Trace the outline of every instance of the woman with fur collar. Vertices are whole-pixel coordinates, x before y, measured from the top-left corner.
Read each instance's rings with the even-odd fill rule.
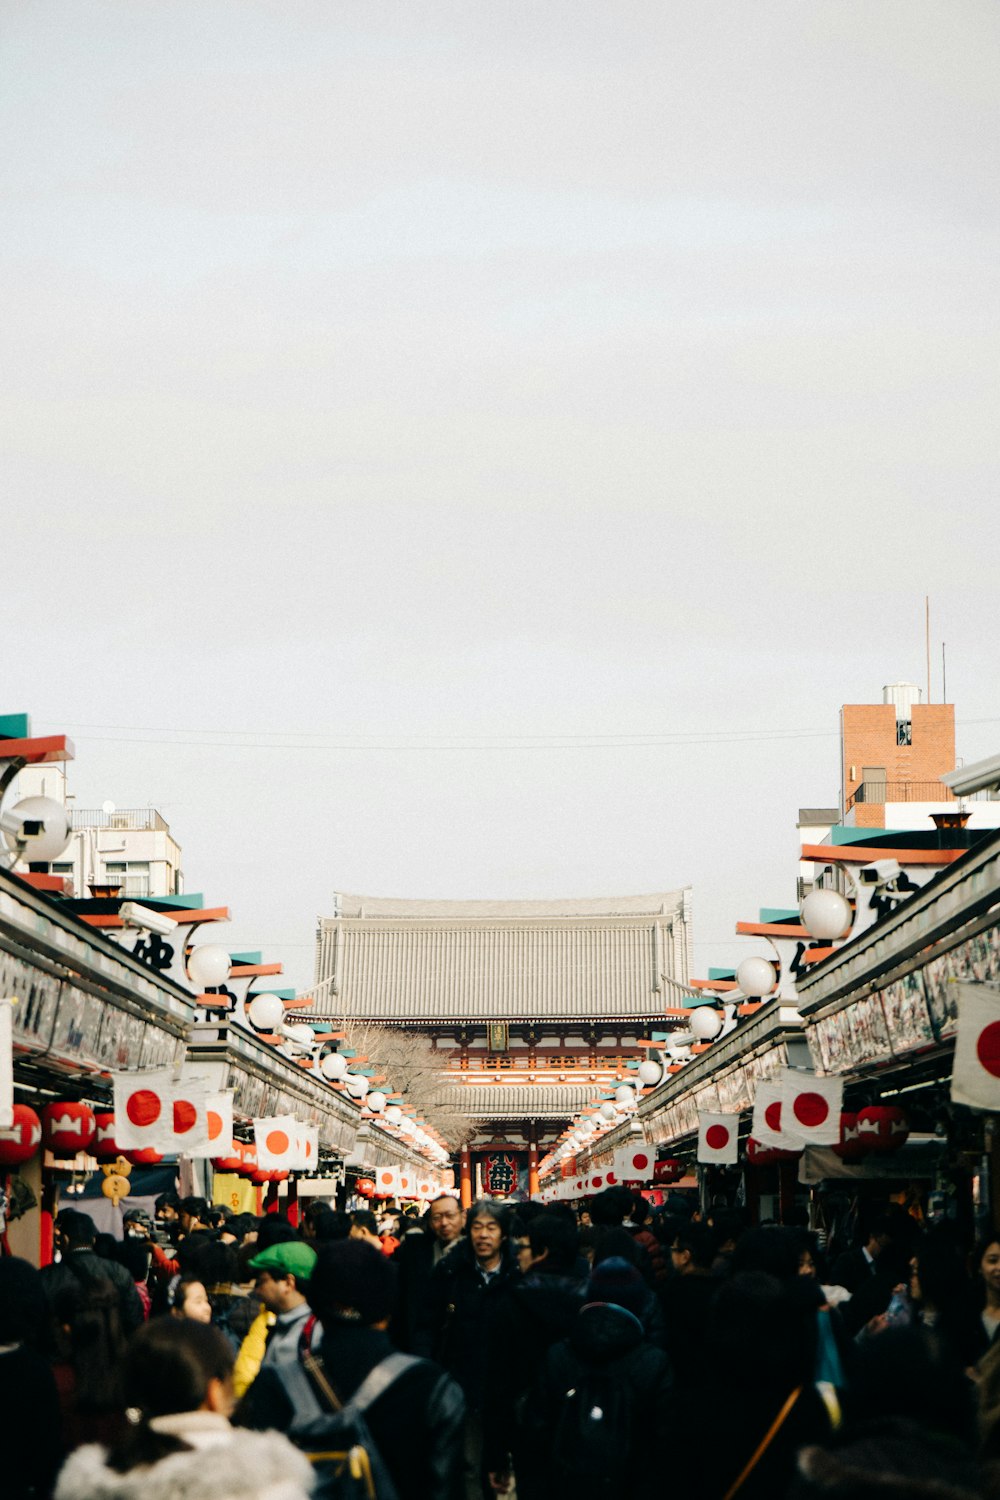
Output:
[[[124,1363],[124,1391],[131,1428],[123,1440],[109,1450],[94,1444],[78,1449],[68,1460],[56,1485],[55,1500],[307,1500],[313,1482],[310,1462],[280,1433],[236,1431],[228,1423],[234,1400],[232,1384],[233,1355],[228,1341],[216,1327],[187,1320],[162,1319],[143,1326],[131,1341]]]

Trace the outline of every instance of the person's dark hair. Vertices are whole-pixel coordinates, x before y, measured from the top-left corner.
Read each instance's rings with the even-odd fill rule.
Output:
[[[325,1328],[337,1322],[351,1322],[370,1326],[388,1319],[394,1310],[396,1293],[396,1273],[391,1261],[376,1248],[358,1239],[338,1241],[317,1246],[317,1258],[307,1290],[308,1303]]]
[[[257,1228],[257,1220],[255,1215],[248,1213],[240,1213],[232,1216],[225,1225],[225,1232],[234,1237],[237,1248],[241,1245],[247,1234],[253,1233]]]
[[[258,1235],[255,1247],[255,1254],[275,1245],[299,1239],[300,1235],[284,1216],[276,1214],[269,1214],[257,1219]]]
[[[740,1209],[722,1209],[713,1212],[711,1227],[719,1248],[731,1241],[735,1243],[747,1229],[746,1218]]]
[[[203,1221],[209,1229],[221,1230],[232,1216],[232,1212],[226,1205],[210,1205],[203,1216]]]
[[[321,1212],[315,1215],[312,1220],[315,1243],[331,1243],[348,1238],[352,1218],[345,1212],[323,1208]]]
[[[628,1217],[635,1226],[645,1225],[650,1216],[650,1207],[648,1201],[639,1193],[632,1193],[631,1202]]]
[[[746,1271],[720,1281],[710,1309],[705,1340],[707,1367],[716,1369],[735,1368],[748,1350],[753,1350],[753,1380],[758,1390],[787,1392],[811,1384],[815,1362],[817,1335],[814,1301],[798,1276],[786,1284],[763,1271]]]
[[[592,1222],[595,1226],[610,1227],[621,1226],[631,1207],[632,1193],[624,1187],[611,1187],[595,1195],[590,1201],[590,1213]]]
[[[782,1282],[798,1277],[803,1244],[800,1230],[782,1226],[768,1226],[750,1229],[740,1237],[733,1251],[731,1266],[734,1274],[745,1272],[762,1272],[775,1277]]]
[[[374,1213],[369,1210],[355,1210],[350,1216],[352,1226],[358,1227],[367,1231],[372,1234],[377,1236],[379,1232],[378,1221]]]
[[[67,1353],[75,1375],[74,1397],[78,1411],[93,1413],[114,1411],[120,1405],[119,1368],[125,1345],[121,1322],[118,1290],[112,1282],[102,1277],[81,1277],[60,1286],[54,1297],[54,1312],[61,1329],[68,1328]]]
[[[622,1225],[616,1227],[594,1226],[595,1233],[593,1263],[594,1268],[609,1258],[621,1258],[634,1265],[638,1265],[640,1258],[640,1248],[631,1234]]]
[[[531,1219],[527,1226],[527,1235],[533,1257],[548,1252],[542,1265],[546,1271],[561,1274],[568,1274],[573,1271],[579,1251],[579,1231],[575,1223],[564,1215],[548,1213],[541,1213]]]
[[[174,1285],[171,1296],[171,1308],[179,1315],[183,1315],[187,1296],[191,1287],[197,1285],[205,1286],[201,1275],[182,1275]]]
[[[178,1194],[172,1190],[161,1194],[154,1199],[154,1213],[159,1213],[165,1208],[171,1208],[175,1212],[179,1211],[180,1205],[180,1200]]]
[[[97,1231],[93,1220],[87,1214],[75,1209],[64,1209],[58,1214],[55,1223],[71,1248],[91,1247],[94,1243]]]
[[[216,1241],[208,1241],[201,1249],[195,1264],[199,1278],[208,1289],[215,1286],[239,1282],[240,1275],[239,1259],[235,1245]]]
[[[716,1254],[716,1243],[714,1234],[706,1225],[691,1221],[682,1221],[677,1225],[670,1243],[670,1248],[676,1247],[690,1252],[692,1262],[698,1269],[711,1270]]]
[[[0,1344],[23,1343],[43,1353],[48,1353],[51,1342],[51,1317],[42,1279],[38,1270],[26,1260],[19,1257],[0,1257]]]
[[[147,1243],[142,1240],[129,1237],[115,1244],[114,1259],[126,1269],[134,1282],[144,1282],[148,1276],[150,1261],[150,1253]]]
[[[526,1227],[535,1217],[550,1211],[550,1206],[537,1201],[528,1200],[517,1205],[517,1215],[522,1225]]]
[[[100,1231],[95,1235],[94,1244],[94,1250],[97,1255],[106,1260],[112,1261],[117,1258],[116,1253],[119,1242],[112,1234]]]
[[[860,1341],[853,1353],[850,1386],[845,1413],[854,1420],[910,1419],[927,1428],[972,1442],[974,1437],[976,1387],[972,1385],[953,1349],[932,1330],[912,1326],[885,1329],[876,1336]]]
[[[172,1452],[186,1451],[190,1446],[176,1437],[152,1431],[149,1424],[152,1418],[195,1410],[203,1406],[211,1380],[225,1381],[232,1374],[234,1355],[228,1340],[215,1326],[187,1320],[156,1319],[140,1328],[130,1342],[122,1368],[122,1385],[126,1405],[139,1411],[141,1419],[107,1457],[110,1469],[124,1474],[140,1466],[151,1465]]]
[[[978,1500],[993,1489],[983,1487],[983,1473],[970,1451],[934,1430],[911,1420],[895,1419],[846,1426],[821,1446],[805,1446],[798,1455],[797,1472],[787,1493],[788,1500],[883,1500],[923,1500]]]
[[[189,1196],[180,1200],[178,1212],[182,1214],[187,1214],[204,1222],[208,1214],[209,1208],[208,1202],[204,1197],[194,1196]]]
[[[207,1247],[215,1242],[213,1236],[206,1230],[194,1230],[182,1239],[176,1250],[176,1259],[182,1274],[196,1276],[201,1279],[198,1269]]]

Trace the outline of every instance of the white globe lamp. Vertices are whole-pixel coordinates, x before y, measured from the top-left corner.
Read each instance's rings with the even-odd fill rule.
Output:
[[[630,1085],[623,1085],[615,1090],[615,1102],[624,1108],[628,1108],[634,1106],[636,1102],[636,1096],[635,1091]]]
[[[617,1118],[617,1112],[614,1105],[611,1101],[607,1101],[600,1107],[600,1115],[605,1121],[612,1122]]]
[[[374,1113],[381,1114],[386,1108],[386,1095],[380,1091],[376,1090],[368,1094],[366,1102],[368,1109]]]
[[[367,1077],[359,1074],[349,1074],[346,1080],[348,1093],[357,1100],[363,1100],[368,1093],[369,1085]]]
[[[769,961],[761,957],[748,957],[741,962],[735,974],[738,986],[743,995],[749,999],[762,998],[772,993],[776,983],[776,975],[774,967]]]
[[[305,1050],[311,1050],[316,1042],[316,1037],[311,1026],[306,1023],[295,1023],[284,1028],[284,1037],[296,1046]]]
[[[282,1025],[284,1014],[284,1004],[279,995],[271,993],[262,993],[253,997],[248,1008],[249,1018],[254,1027],[266,1032],[275,1032]]]
[[[710,1041],[719,1035],[723,1025],[723,1016],[714,1006],[706,1005],[695,1009],[690,1020],[691,1030],[696,1039],[700,1041]]]
[[[654,1087],[659,1084],[663,1076],[662,1064],[653,1059],[646,1059],[639,1065],[638,1072],[639,1081],[646,1087]]]
[[[320,1063],[320,1073],[329,1081],[341,1081],[347,1072],[348,1060],[338,1052],[330,1052],[323,1057]]]
[[[50,863],[61,855],[72,838],[70,818],[66,808],[54,799],[43,796],[33,796],[21,800],[3,816],[3,837],[9,849],[16,852],[19,858],[28,863]]]
[[[818,940],[832,941],[845,935],[851,926],[851,906],[841,893],[835,890],[816,887],[803,900],[800,910],[802,921],[810,936]]]
[[[193,983],[203,988],[222,986],[229,976],[231,969],[230,955],[225,948],[217,944],[208,944],[193,949],[188,958],[188,973]]]
[[[402,1109],[397,1105],[389,1105],[385,1111],[385,1118],[390,1124],[397,1125],[402,1119]]]

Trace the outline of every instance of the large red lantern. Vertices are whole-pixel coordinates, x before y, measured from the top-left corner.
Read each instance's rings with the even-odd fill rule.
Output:
[[[246,1143],[235,1141],[233,1142],[235,1153],[240,1159],[241,1163],[239,1170],[240,1175],[252,1181],[256,1181],[255,1173],[257,1172],[257,1148],[254,1142]]]
[[[35,1111],[27,1105],[16,1103],[13,1107],[13,1124],[0,1130],[0,1166],[17,1166],[27,1161],[35,1155],[41,1143],[42,1133],[41,1123]]]
[[[165,1159],[163,1154],[150,1147],[143,1147],[129,1150],[122,1153],[128,1162],[141,1166],[161,1164]]]
[[[909,1134],[909,1126],[904,1112],[896,1106],[872,1105],[859,1111],[857,1117],[858,1136],[864,1150],[873,1153],[891,1152],[903,1145]]]
[[[71,1102],[49,1103],[41,1112],[42,1141],[45,1147],[59,1157],[73,1156],[89,1147],[96,1134],[97,1126],[94,1112],[85,1103]]]
[[[89,1148],[92,1155],[99,1161],[112,1161],[122,1154],[114,1138],[115,1118],[113,1112],[96,1112],[95,1117],[96,1128],[94,1138]]]
[[[212,1159],[212,1165],[216,1171],[226,1173],[239,1173],[243,1167],[243,1158],[238,1149],[239,1143],[233,1141],[229,1153]]]
[[[675,1183],[684,1175],[684,1164],[680,1159],[666,1158],[654,1162],[653,1181],[657,1183]]]
[[[772,1165],[797,1160],[801,1153],[797,1151],[764,1147],[751,1137],[747,1140],[746,1155],[748,1162],[756,1166]]]
[[[355,1192],[362,1197],[369,1198],[373,1197],[375,1193],[376,1185],[371,1179],[362,1177],[356,1180],[354,1186]]]
[[[840,1118],[840,1141],[830,1148],[840,1159],[850,1162],[856,1162],[862,1159],[866,1151],[865,1143],[859,1136],[856,1112],[842,1112]]]

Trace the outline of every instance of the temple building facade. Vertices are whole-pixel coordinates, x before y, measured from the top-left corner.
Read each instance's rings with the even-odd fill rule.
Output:
[[[651,895],[553,901],[421,901],[337,895],[334,914],[320,921],[317,936],[315,1018],[345,1018],[425,1033],[441,1056],[441,1098],[475,1121],[476,1132],[461,1162],[467,1190],[529,1190],[538,1158],[598,1091],[624,1079],[628,1062],[671,1008],[684,1004],[692,966],[690,887]]]

